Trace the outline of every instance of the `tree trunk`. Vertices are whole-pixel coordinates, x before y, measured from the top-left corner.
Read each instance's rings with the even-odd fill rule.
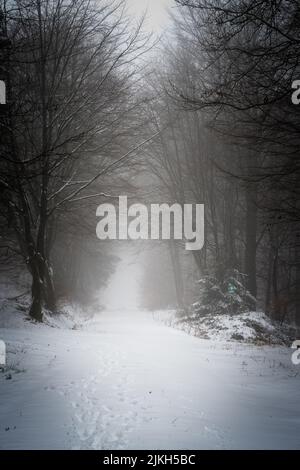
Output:
[[[183,309],[185,308],[183,283],[181,269],[177,250],[177,246],[173,240],[170,240],[169,245],[170,249],[171,259],[173,270],[175,285],[176,296],[177,304],[178,308]]]
[[[45,286],[44,284],[45,292],[45,302],[46,308],[50,310],[51,312],[55,312],[56,308],[56,299],[55,290],[54,286],[52,269],[48,262],[45,259]]]
[[[250,293],[255,297],[257,293],[256,276],[256,247],[257,225],[257,208],[256,199],[257,197],[255,183],[250,183],[246,189],[246,235],[245,258],[245,273],[247,276],[247,287]]]
[[[272,304],[273,308],[273,318],[275,317],[276,320],[280,320],[281,314],[281,308],[278,290],[278,248],[275,252],[273,259],[272,272],[272,280],[273,296],[273,300]]]
[[[296,280],[295,299],[296,299],[295,306],[295,320],[297,327],[300,327],[300,264],[299,259],[300,259],[298,255],[299,253],[299,248],[297,247],[295,251],[296,251],[296,258],[297,262],[296,269]]]
[[[43,281],[40,276],[38,265],[39,264],[34,261],[30,264],[32,279],[32,285],[31,289],[32,295],[32,301],[30,309],[29,314],[33,319],[39,322],[43,322],[43,315],[42,311],[43,303],[43,292],[44,288],[43,285]]]
[[[270,312],[271,302],[272,280],[272,248],[269,249],[268,264],[267,279],[266,286],[265,305],[265,311],[268,315],[269,314],[273,312]]]
[[[43,322],[43,314],[42,310],[44,303],[47,309],[51,310],[52,312],[56,310],[56,299],[51,270],[47,261],[39,254],[35,254],[32,258],[29,266],[32,277],[32,286],[31,290],[32,294],[32,302],[29,313],[30,316],[37,321]]]

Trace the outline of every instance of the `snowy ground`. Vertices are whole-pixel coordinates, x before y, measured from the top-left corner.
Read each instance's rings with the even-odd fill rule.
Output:
[[[300,448],[300,368],[291,363],[291,350],[284,347],[260,347],[231,342],[199,339],[172,328],[154,319],[150,312],[101,312],[75,329],[60,328],[20,321],[13,326],[6,322],[0,332],[0,339],[7,341],[9,369],[0,374],[0,449],[6,449],[146,449]]]

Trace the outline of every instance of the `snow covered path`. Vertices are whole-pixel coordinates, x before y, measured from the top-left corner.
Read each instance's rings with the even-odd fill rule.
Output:
[[[219,343],[195,338],[155,321],[149,312],[105,312],[96,316],[77,331],[26,324],[25,328],[0,328],[0,338],[6,340],[8,351],[8,363],[14,367],[11,373],[0,373],[0,449],[46,448],[107,449],[174,449],[273,448],[300,448],[300,368],[291,363],[291,349],[248,346],[236,343]]]

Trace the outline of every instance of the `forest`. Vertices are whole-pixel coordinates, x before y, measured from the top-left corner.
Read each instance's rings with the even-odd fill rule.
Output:
[[[157,202],[205,204],[205,243],[202,251],[193,251],[187,262],[183,255],[183,243],[163,242],[163,250],[170,251],[176,296],[175,307],[186,308],[198,294],[193,281],[205,277],[219,285],[229,276],[241,275],[246,289],[256,299],[255,303],[272,318],[299,324],[299,213],[298,190],[299,166],[299,108],[292,103],[293,84],[299,77],[299,36],[300,16],[298,0],[263,2],[258,0],[206,1],[176,1],[171,11],[171,26],[161,40],[157,40],[143,30],[143,17],[134,22],[127,14],[125,1],[53,0],[4,0],[0,8],[0,78],[6,87],[6,103],[1,105],[1,166],[0,171],[1,263],[3,271],[25,270],[29,273],[31,296],[30,317],[42,321],[44,307],[55,313],[60,298],[77,298],[87,301],[115,269],[117,259],[111,244],[97,241],[95,235],[95,212],[98,204],[114,201],[121,193],[146,204]],[[151,285],[151,268],[149,264],[143,281],[149,290],[148,303],[163,306],[166,300],[161,299],[156,284]]]
[[[0,450],[41,449],[116,451],[105,456],[111,464],[120,459],[139,465],[138,455],[116,453],[135,449],[299,449],[300,277],[299,149],[300,141],[300,0],[0,0]],[[103,454],[94,454],[98,465]]]

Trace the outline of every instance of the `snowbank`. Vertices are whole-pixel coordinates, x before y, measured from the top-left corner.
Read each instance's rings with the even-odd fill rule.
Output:
[[[200,316],[196,314],[185,315],[179,314],[174,311],[158,311],[154,313],[154,317],[168,325],[184,331],[191,335],[205,339],[212,339],[216,341],[236,341],[257,344],[269,344],[286,345],[290,346],[291,342],[297,335],[294,330],[286,325],[280,325],[274,322],[262,312],[255,312],[255,311],[231,315],[227,314],[219,315],[209,314],[204,316]]]
[[[44,310],[44,322],[40,325],[36,324],[28,315],[30,304],[30,298],[28,294],[14,298],[10,297],[6,298],[0,297],[0,328],[9,328],[14,329],[27,328],[34,323],[38,326],[46,326],[54,328],[67,329],[79,329],[94,317],[95,310],[95,306],[91,307],[84,307],[75,303],[66,303],[59,305],[58,312],[57,314],[52,314],[46,310]]]

